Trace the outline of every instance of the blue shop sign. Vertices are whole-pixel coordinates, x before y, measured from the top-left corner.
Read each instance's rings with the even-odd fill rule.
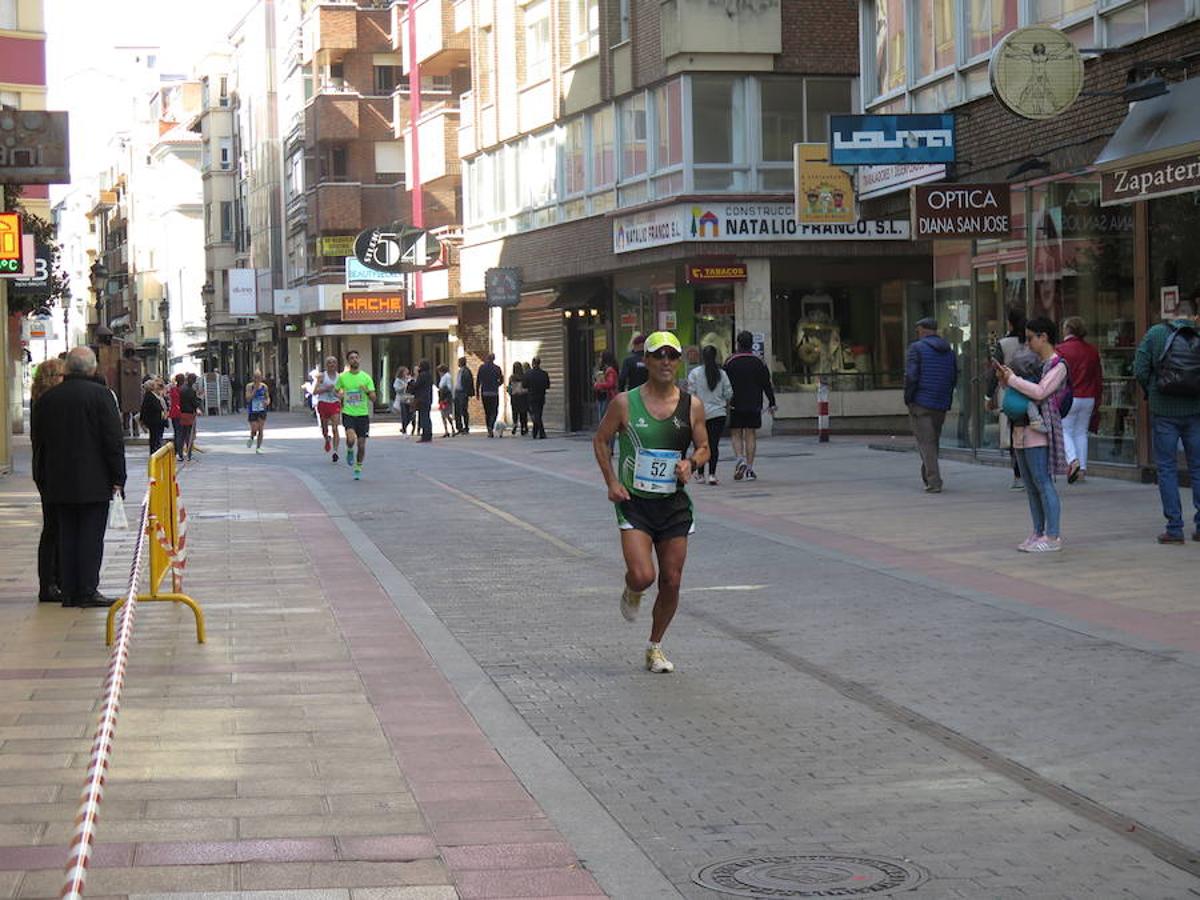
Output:
[[[899,114],[895,115],[830,115],[830,164],[846,166],[853,165],[919,164],[954,163],[956,156],[955,118],[953,114]]]

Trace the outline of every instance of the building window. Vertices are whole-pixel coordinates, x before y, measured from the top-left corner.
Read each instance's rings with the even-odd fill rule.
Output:
[[[228,170],[232,168],[232,138],[219,138],[219,165],[222,170]]]
[[[220,76],[219,81],[219,92],[218,105],[221,107],[229,107],[228,80],[228,76]]]
[[[683,164],[683,128],[681,80],[677,79],[656,88],[654,92],[656,143],[655,168],[659,170]]]
[[[348,151],[346,145],[331,145],[323,151],[320,162],[320,176],[322,180],[330,180],[339,181],[346,180],[348,173]]]
[[[594,112],[591,116],[592,146],[593,157],[592,162],[592,184],[594,188],[607,187],[614,183],[616,175],[614,148],[614,132],[612,107],[608,106]]]
[[[0,107],[20,108],[21,104],[21,97],[20,93],[13,91],[0,91]]]
[[[434,94],[441,93],[452,93],[452,81],[450,75],[421,75],[421,87],[422,93],[430,93]]]
[[[567,122],[563,129],[563,182],[564,194],[568,196],[584,193],[586,187],[586,148],[585,121],[582,116]]]
[[[597,54],[599,49],[599,0],[570,0],[570,27],[571,57],[573,63]]]
[[[953,0],[915,0],[915,26],[912,30],[915,45],[916,67],[915,78],[919,80],[956,64],[954,9]],[[1074,0],[1065,0],[1069,3]]]
[[[474,74],[476,81],[478,95],[481,106],[485,106],[493,102],[492,93],[492,81],[494,69],[495,50],[494,31],[491,27],[480,29],[480,57],[478,69]]]
[[[631,6],[631,0],[619,0],[619,41],[624,42],[630,39]]]
[[[233,240],[234,225],[233,216],[233,203],[228,201],[220,201],[220,213],[221,241],[228,242]]]
[[[526,84],[532,84],[545,80],[550,75],[550,51],[551,43],[549,5],[549,0],[537,0],[524,8],[525,42],[525,68],[524,79]]]
[[[399,79],[397,67],[393,65],[374,65],[373,69],[374,87],[373,93],[377,95],[390,95],[395,89]]]
[[[0,0],[0,29],[15,30],[18,28],[17,6],[17,0]]]
[[[404,142],[400,140],[374,142],[375,168],[377,179],[389,182],[401,181],[404,177],[406,165]]]
[[[852,82],[848,79],[805,79],[806,121],[805,141],[810,142],[826,142],[828,138],[828,119],[831,114],[847,114],[853,112]]]
[[[692,78],[692,131],[693,157],[696,169],[693,176],[696,190],[705,191],[744,190],[746,186],[745,172],[734,167],[744,167],[746,163],[746,123],[745,80],[737,77],[723,76],[697,76]]]
[[[793,158],[793,145],[805,141],[803,104],[796,102],[803,89],[803,84],[795,79],[764,79],[761,83],[761,115],[762,157],[764,161],[791,162]]]
[[[622,181],[645,175],[647,171],[647,138],[646,105],[644,93],[638,93],[621,102],[620,107],[621,151],[621,166],[620,177]]]
[[[967,25],[967,57],[971,58],[988,53],[1009,33],[1017,28],[1018,20],[1018,0],[968,0],[966,5]]]
[[[906,81],[905,59],[907,50],[905,41],[903,0],[875,0],[874,96],[882,96],[904,86]]]

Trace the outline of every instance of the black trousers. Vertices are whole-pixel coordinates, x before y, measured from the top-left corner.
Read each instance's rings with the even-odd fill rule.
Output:
[[[544,406],[545,402],[544,398],[531,398],[530,403],[530,412],[533,423],[532,439],[546,438],[546,434],[543,421]]]
[[[428,441],[432,440],[432,428],[431,413],[428,405],[424,405],[417,411],[417,419],[419,427],[421,441]]]
[[[493,433],[498,414],[499,402],[499,395],[482,395],[481,401],[484,408],[486,425],[489,434]]]
[[[515,433],[519,422],[520,432],[523,436],[528,433],[529,408],[529,399],[527,395],[523,394],[516,394],[511,397],[513,416],[514,420],[512,424]]]
[[[59,587],[60,583],[59,577],[58,524],[54,506],[42,501],[42,528],[38,549],[38,565],[39,597],[48,597],[51,587]]]
[[[160,422],[156,424],[151,424],[147,426],[149,433],[149,452],[152,456],[162,446],[165,427],[164,423]]]
[[[469,430],[470,423],[469,418],[469,402],[470,398],[465,394],[461,393],[455,393],[453,397],[454,417],[456,430],[461,431]]]
[[[719,458],[719,444],[724,428],[726,419],[724,415],[706,419],[706,427],[710,451],[710,457],[708,463],[708,474],[714,476]]]
[[[97,592],[103,555],[103,547],[109,508],[109,502],[75,504],[53,504],[58,530],[58,542],[60,586],[65,599],[86,599]]]
[[[399,412],[401,421],[402,433],[406,433],[409,426],[414,424],[414,412],[410,404],[406,403],[401,403]]]
[[[191,454],[190,447],[191,437],[194,425],[186,425],[179,421],[175,427],[173,436],[174,440],[175,452],[178,459],[184,459],[185,455],[190,458]]]

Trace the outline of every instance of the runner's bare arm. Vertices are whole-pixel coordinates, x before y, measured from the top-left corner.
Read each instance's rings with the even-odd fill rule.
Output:
[[[680,480],[685,482],[691,479],[693,472],[702,469],[709,459],[711,452],[709,445],[703,401],[693,395],[691,399],[690,412],[692,439],[695,450],[689,459],[685,458],[677,464],[677,476]]]
[[[617,395],[611,403],[598,427],[593,440],[593,447],[596,460],[608,489],[608,498],[614,503],[630,499],[629,494],[613,470],[609,443],[625,425],[628,417],[628,402],[627,395],[623,393]]]

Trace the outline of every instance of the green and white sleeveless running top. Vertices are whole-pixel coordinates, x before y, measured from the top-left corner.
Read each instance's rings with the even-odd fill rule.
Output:
[[[634,496],[656,499],[674,495],[681,487],[675,474],[676,463],[683,458],[692,442],[692,434],[690,414],[691,395],[681,389],[678,405],[667,419],[654,418],[648,411],[642,397],[642,387],[628,391],[628,423],[619,434],[619,476],[621,484]]]

